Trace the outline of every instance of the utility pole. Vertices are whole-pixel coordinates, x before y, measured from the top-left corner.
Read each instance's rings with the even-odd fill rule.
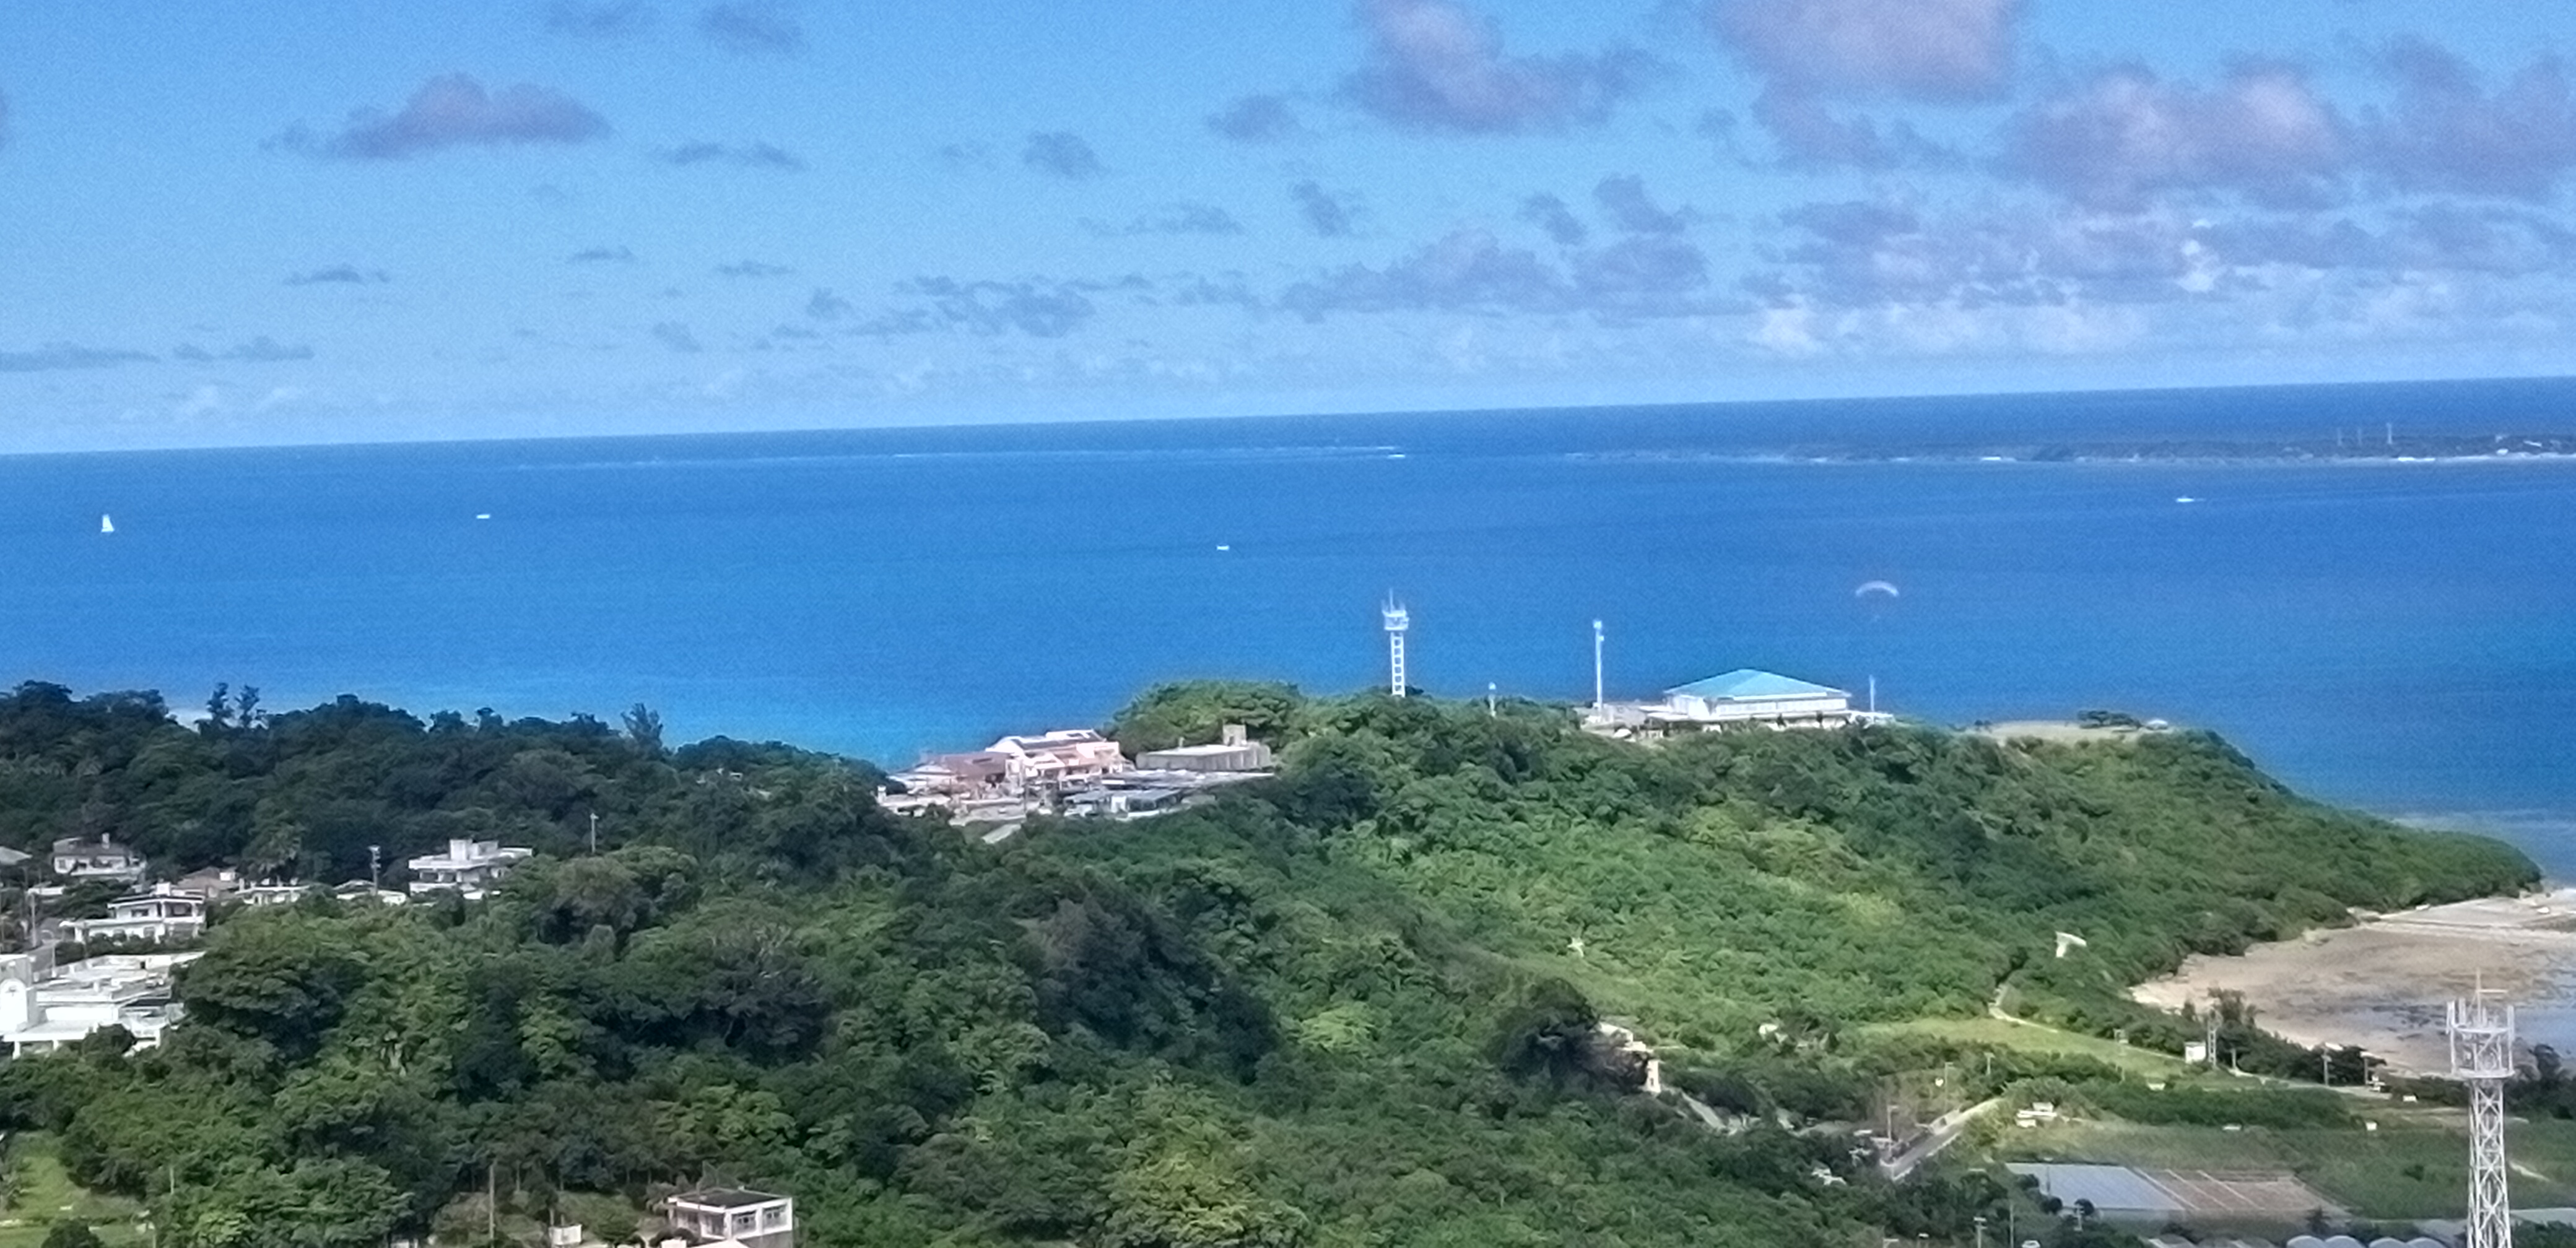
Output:
[[[369,848],[369,866],[371,894],[380,890],[381,860],[381,845],[371,844]],[[371,895],[370,901],[375,900]]]
[[[598,813],[594,810],[589,813],[588,850],[590,855],[595,856],[598,852],[597,842],[599,821]]]
[[[1987,1218],[1981,1214],[1974,1217],[1975,1248],[1984,1248]]]

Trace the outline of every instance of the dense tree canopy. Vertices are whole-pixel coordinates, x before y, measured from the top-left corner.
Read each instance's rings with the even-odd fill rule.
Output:
[[[385,907],[320,900],[225,918],[178,984],[190,1017],[153,1050],[106,1038],[0,1068],[0,1126],[54,1130],[76,1178],[150,1201],[168,1243],[361,1245],[436,1225],[458,1196],[493,1184],[516,1209],[718,1175],[795,1192],[813,1243],[978,1244],[1070,1241],[1118,1248],[1876,1242],[1876,1228],[1951,1235],[2001,1195],[1962,1179],[1891,1190],[1804,1120],[1863,1116],[1874,1081],[1925,1056],[1854,1039],[1852,1024],[2014,1005],[2092,1026],[2156,1026],[2117,990],[2195,950],[2230,949],[2369,907],[2460,897],[2528,882],[2531,865],[2493,843],[2412,832],[2294,798],[2213,737],[2167,733],[2074,748],[1902,729],[1710,736],[1648,748],[1587,737],[1543,707],[1500,714],[1376,696],[1313,703],[1267,685],[1159,688],[1119,721],[1156,744],[1244,721],[1288,752],[1282,775],[1179,813],[1133,824],[1042,820],[1001,848],[877,808],[873,768],[782,746],[719,741],[668,749],[646,707],[606,724],[412,715],[353,700],[276,714],[228,701],[194,729],[173,723],[156,697],[27,686],[0,700],[0,842],[29,848],[69,832],[115,832],[171,870],[220,863],[332,881],[458,835],[498,836],[542,851],[485,903]],[[1634,1093],[1594,1050],[1604,1016],[1643,1036],[1728,1131]],[[2050,957],[2056,930],[2088,939],[2078,957]]]

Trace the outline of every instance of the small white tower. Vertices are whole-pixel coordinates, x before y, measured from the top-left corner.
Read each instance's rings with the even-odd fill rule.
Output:
[[[1596,618],[1592,623],[1595,665],[1595,695],[1592,706],[1597,716],[1606,708],[1603,659],[1604,647],[1604,625],[1602,620]]]
[[[2503,1087],[2515,1074],[2513,1052],[2514,1008],[2499,1002],[2502,993],[2479,988],[2471,998],[2453,1001],[2447,1009],[2452,1072],[2470,1091],[2470,1158],[2468,1205],[2462,1248],[2511,1248],[2512,1238],[2503,1106]]]
[[[1406,665],[1405,640],[1409,624],[1409,616],[1406,608],[1396,601],[1391,594],[1382,609],[1383,624],[1388,640],[1390,671],[1390,695],[1400,699],[1406,696],[1408,686]]]

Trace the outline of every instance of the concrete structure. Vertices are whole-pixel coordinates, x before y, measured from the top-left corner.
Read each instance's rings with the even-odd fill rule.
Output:
[[[498,842],[452,838],[444,852],[410,858],[407,865],[412,878],[408,887],[413,896],[442,891],[457,891],[467,900],[480,900],[491,886],[534,852],[527,848],[502,846]]]
[[[37,972],[13,958],[0,962],[0,1041],[14,1057],[61,1048],[108,1026],[122,1026],[142,1046],[155,1045],[182,1010],[171,994],[171,972],[200,954],[103,955]]]
[[[1139,770],[1206,772],[1255,772],[1271,770],[1276,764],[1272,750],[1264,743],[1250,739],[1244,725],[1229,724],[1222,727],[1220,743],[1148,751],[1137,756],[1136,765]]]
[[[351,880],[328,890],[333,897],[345,902],[364,902],[397,906],[406,904],[410,895],[400,891],[379,888],[363,880]]]
[[[1119,787],[1082,790],[1069,795],[1063,801],[1064,813],[1069,815],[1103,817],[1131,817],[1165,812],[1178,807],[1187,794],[1179,789],[1147,787]]]
[[[893,774],[890,778],[902,784],[910,794],[935,794],[971,797],[995,795],[1011,791],[1014,783],[1015,756],[997,751],[987,750],[936,755],[905,771]]]
[[[170,883],[160,883],[148,890],[113,899],[108,918],[64,920],[60,926],[64,940],[88,943],[106,940],[166,941],[191,939],[205,932],[208,900],[198,893]]]
[[[663,1217],[672,1230],[698,1244],[733,1242],[749,1248],[792,1248],[796,1241],[793,1198],[748,1190],[724,1188],[707,1188],[674,1195],[664,1201]]]
[[[111,835],[103,834],[95,839],[76,837],[60,838],[53,842],[50,863],[54,875],[73,880],[109,879],[138,883],[144,878],[147,865],[144,859],[130,848],[114,843]]]

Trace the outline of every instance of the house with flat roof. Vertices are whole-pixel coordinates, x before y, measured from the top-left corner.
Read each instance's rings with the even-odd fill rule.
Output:
[[[106,918],[64,920],[60,926],[63,939],[87,944],[103,940],[165,941],[191,939],[205,932],[208,900],[199,893],[167,882],[112,900]]]
[[[703,1188],[670,1196],[663,1203],[663,1218],[673,1231],[695,1244],[739,1243],[747,1248],[793,1248],[796,1236],[792,1197],[734,1188]]]
[[[488,889],[518,864],[533,855],[533,849],[503,846],[496,841],[450,839],[444,852],[410,858],[407,865],[411,878],[408,888],[413,896],[451,890],[471,901],[483,899]]]
[[[55,875],[72,880],[108,879],[139,883],[145,875],[147,865],[143,857],[129,847],[115,843],[111,834],[103,833],[96,838],[74,837],[59,838],[53,842],[50,864]]]
[[[202,955],[192,953],[104,955],[42,969],[12,961],[0,965],[0,1041],[13,1057],[61,1048],[108,1026],[122,1026],[144,1048],[156,1044],[182,1011],[171,990],[174,969]]]

